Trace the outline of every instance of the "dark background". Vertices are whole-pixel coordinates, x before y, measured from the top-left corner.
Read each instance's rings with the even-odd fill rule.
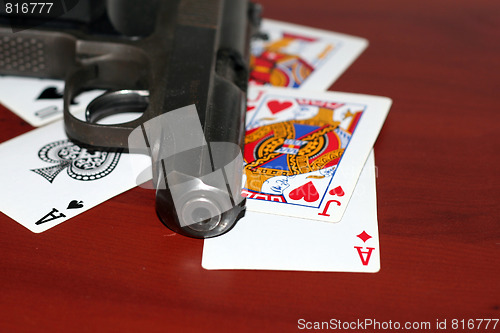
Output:
[[[175,235],[161,224],[155,215],[153,192],[136,188],[110,200],[43,234],[34,234],[0,213],[0,328],[1,332],[148,331],[215,331],[220,332],[295,331],[300,317],[310,321],[321,321],[333,318],[343,321],[368,318],[384,321],[431,321],[448,319],[448,331],[451,319],[500,318],[500,236],[498,207],[499,113],[497,109],[500,47],[500,2],[491,0],[353,1],[310,0],[306,1],[262,0],[265,17],[363,37],[370,41],[369,47],[329,90],[386,96],[393,99],[393,106],[375,146],[381,258],[381,271],[375,274],[257,271],[206,271],[201,268],[202,241]],[[6,141],[33,128],[13,114],[2,108],[0,112],[0,142]]]

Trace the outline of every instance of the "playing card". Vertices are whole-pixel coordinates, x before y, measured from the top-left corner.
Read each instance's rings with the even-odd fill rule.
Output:
[[[64,81],[47,79],[28,78],[9,76],[0,76],[0,103],[18,115],[31,125],[35,127],[41,126],[62,118],[63,114],[63,101]],[[81,94],[74,99],[71,103],[71,108],[72,112],[79,112],[83,111],[89,102],[101,94],[103,90],[93,90]]]
[[[334,92],[307,92],[300,90],[271,87],[262,87],[250,89],[248,108],[244,155],[245,162],[243,195],[247,198],[247,210],[333,222],[340,221],[349,201],[363,166],[387,115],[391,102],[389,98]]]
[[[134,154],[123,154],[119,151],[104,151],[85,149],[67,139],[62,121],[57,122],[35,130],[0,144],[0,154],[2,161],[0,176],[0,211],[35,233],[43,232],[135,186],[138,173],[133,171],[132,163],[137,166],[142,164],[145,170],[151,163],[149,156]]]
[[[202,266],[206,269],[252,269],[318,271],[376,272],[380,270],[380,258],[377,215],[374,158],[371,152],[362,172],[348,208],[341,223],[325,223],[318,221],[306,221],[296,218],[247,211],[245,217],[229,232],[221,236],[204,240]]]
[[[260,36],[254,39],[251,44],[251,65],[250,82],[259,85],[268,85],[292,88],[301,88],[313,90],[326,90],[340,76],[368,45],[367,40],[357,37],[272,20],[264,19],[262,23]]]

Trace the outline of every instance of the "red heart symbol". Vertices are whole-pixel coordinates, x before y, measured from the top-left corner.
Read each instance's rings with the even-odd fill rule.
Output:
[[[255,109],[255,106],[247,106],[247,112],[251,111],[251,110]]]
[[[268,101],[267,105],[269,109],[273,115],[286,109],[292,106],[292,103],[288,101],[282,102],[276,101],[278,100]]]
[[[329,191],[330,194],[333,195],[343,196],[345,194],[341,186],[340,186],[336,187],[336,188]]]
[[[299,200],[303,198],[305,201],[309,202],[313,202],[319,199],[319,194],[311,180],[309,182],[295,189],[291,192],[290,191],[289,197],[293,200]]]

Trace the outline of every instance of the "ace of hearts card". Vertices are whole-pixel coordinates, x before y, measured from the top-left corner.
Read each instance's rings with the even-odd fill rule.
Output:
[[[239,221],[231,231],[221,236],[204,240],[202,266],[206,269],[248,269],[339,272],[355,272],[374,273],[379,271],[381,267],[377,215],[375,165],[373,150],[369,155],[361,173],[350,203],[346,211],[341,223],[327,223],[311,220],[306,223],[300,218],[267,214],[250,211],[246,213],[245,218]]]
[[[249,92],[244,155],[243,196],[247,198],[247,210],[331,222],[340,221],[348,204],[362,169],[388,113],[391,103],[390,98],[335,92],[317,92],[271,87],[252,87]]]

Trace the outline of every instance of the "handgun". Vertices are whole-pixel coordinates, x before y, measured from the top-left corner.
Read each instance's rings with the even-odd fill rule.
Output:
[[[0,14],[0,74],[64,80],[64,122],[67,135],[72,140],[93,147],[128,150],[150,154],[152,161],[152,181],[156,190],[156,211],[161,221],[169,228],[183,235],[198,238],[218,236],[228,231],[244,215],[245,201],[240,197],[242,170],[239,159],[243,147],[244,137],[250,39],[257,31],[260,19],[260,6],[247,0],[108,0],[104,2],[91,0],[62,0],[51,2],[52,14],[45,9],[30,6],[37,3],[6,0]],[[184,115],[192,121],[197,118],[204,134],[199,144],[195,144],[182,151],[174,147],[184,139],[172,122],[166,124],[172,131],[157,126],[168,119],[182,122]],[[87,106],[84,120],[79,119],[70,112],[71,101],[83,91],[102,88],[106,92]],[[102,119],[122,112],[137,112],[142,115],[133,120],[117,124],[101,124]],[[142,133],[145,147],[131,147],[130,138]],[[172,138],[172,132],[177,132],[177,137]]]

